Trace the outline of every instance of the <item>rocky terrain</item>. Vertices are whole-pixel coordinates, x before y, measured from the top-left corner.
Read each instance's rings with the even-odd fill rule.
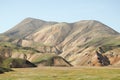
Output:
[[[72,23],[60,22],[62,23],[51,21],[45,21],[37,19],[31,18],[27,18],[11,29],[1,35],[0,37],[2,37],[1,42],[6,41],[15,44],[16,46],[23,47],[21,52],[21,49],[17,51],[13,50],[11,54],[12,54],[11,57],[15,58],[17,58],[15,57],[24,59],[26,56],[26,59],[32,62],[33,61],[40,58],[39,56],[46,54],[52,54],[63,57],[66,60],[71,64],[74,66],[120,66],[120,33],[117,32],[111,28],[104,24],[98,21],[94,20],[84,20]],[[26,49],[27,47],[27,51]]]

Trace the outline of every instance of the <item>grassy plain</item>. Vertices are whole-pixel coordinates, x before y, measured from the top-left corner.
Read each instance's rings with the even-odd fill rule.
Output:
[[[89,67],[40,67],[36,68],[15,68],[13,69],[14,71],[3,73],[5,74],[0,74],[0,80],[120,80],[120,68],[104,67],[91,67],[93,68]]]

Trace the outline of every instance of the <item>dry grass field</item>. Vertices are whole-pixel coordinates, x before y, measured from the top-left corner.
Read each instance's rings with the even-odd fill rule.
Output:
[[[0,80],[120,80],[120,68],[104,67],[91,67],[93,68],[89,67],[41,67],[37,68],[15,68],[13,69],[14,71],[3,73],[5,74],[0,74]]]

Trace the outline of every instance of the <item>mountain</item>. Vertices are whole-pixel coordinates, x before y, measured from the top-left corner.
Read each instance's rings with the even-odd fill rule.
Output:
[[[100,37],[105,37],[118,35],[120,34],[109,27],[97,21],[91,20],[84,20],[86,21],[82,21],[74,23],[68,24],[70,23],[57,23],[59,24],[52,25],[49,27],[47,27],[38,31],[27,37],[27,39],[31,39],[30,38],[36,42],[39,42],[40,41],[44,43],[53,45],[54,43],[54,45],[57,44],[57,45],[62,43],[64,45],[68,43],[69,42],[73,42],[77,40],[79,40],[79,42],[84,43],[82,42],[86,42],[94,38],[94,39]]]
[[[62,22],[61,23],[57,22],[49,22],[36,19],[27,18],[17,25],[3,34],[11,38],[15,38],[13,39],[18,41],[16,41],[17,45],[19,45],[25,47],[30,47],[34,48],[40,52],[43,53],[56,53],[57,55],[61,56],[71,63],[74,66],[106,66],[111,65],[120,66],[120,33],[117,32],[111,28],[104,24],[98,21],[94,20],[84,20],[72,23]]]
[[[11,29],[5,32],[4,35],[9,36],[9,37],[14,39],[19,38],[24,38],[24,37],[29,35],[30,34],[31,34],[39,29],[44,28],[42,27],[46,27],[57,23],[55,22],[49,22],[37,19],[31,18],[27,18],[25,19],[21,22]]]

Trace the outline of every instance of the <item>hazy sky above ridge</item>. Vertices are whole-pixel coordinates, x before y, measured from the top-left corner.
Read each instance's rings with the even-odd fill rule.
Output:
[[[120,32],[120,0],[0,0],[0,33],[4,32],[9,29],[13,27],[24,19],[28,17],[31,17],[48,21],[66,22],[74,22],[82,20],[97,20],[107,25],[117,31]]]

